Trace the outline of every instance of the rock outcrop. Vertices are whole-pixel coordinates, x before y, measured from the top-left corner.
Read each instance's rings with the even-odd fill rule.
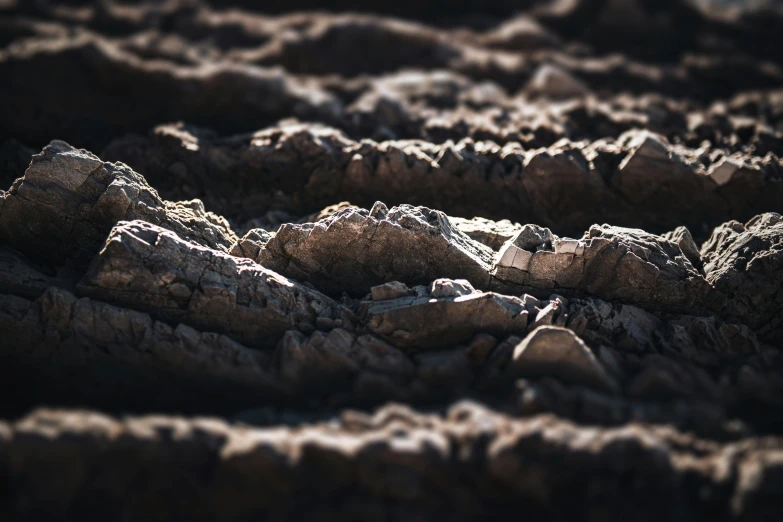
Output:
[[[88,151],[76,149],[61,141],[54,141],[34,157],[24,176],[16,181],[8,192],[0,194],[0,240],[34,258],[60,262],[65,258],[72,257],[83,263],[96,253],[108,233],[118,221],[138,219],[162,226],[197,243],[226,251],[236,238],[225,219],[205,211],[203,203],[197,200],[174,203],[162,200],[144,178],[123,164],[104,162]]]
[[[409,284],[427,283],[438,277],[465,278],[478,288],[486,288],[489,283],[489,268],[493,250],[472,240],[452,225],[443,213],[428,208],[405,205],[389,209],[378,201],[371,210],[352,208],[345,209],[319,222],[300,225],[284,225],[265,244],[255,259],[259,264],[292,278],[309,282],[327,293],[347,292],[358,296],[368,293],[371,287],[388,281],[401,280]]]
[[[0,520],[391,520],[778,521],[783,500],[783,221],[783,12],[773,0],[597,0],[362,3],[342,0],[329,11],[313,11],[313,1],[187,0],[0,0]]]
[[[80,293],[149,312],[162,319],[182,322],[198,327],[221,332],[250,345],[262,345],[276,342],[288,330],[294,328],[307,333],[319,328],[352,327],[352,313],[328,297],[247,260],[236,258],[218,250],[212,250],[184,240],[168,230],[142,221],[120,222],[111,232],[101,252],[96,256],[78,287]]]

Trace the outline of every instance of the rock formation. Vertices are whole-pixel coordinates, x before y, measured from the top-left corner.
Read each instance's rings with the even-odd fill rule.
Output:
[[[783,12],[772,0],[540,1],[336,3],[328,13],[312,2],[168,0],[39,1],[0,0],[0,446],[0,520],[590,520],[754,521],[780,519],[783,489],[783,61]]]

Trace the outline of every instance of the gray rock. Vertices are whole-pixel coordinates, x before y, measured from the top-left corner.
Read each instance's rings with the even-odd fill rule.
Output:
[[[103,162],[90,152],[74,148],[62,141],[53,141],[34,157],[24,176],[16,181],[10,191],[0,194],[0,240],[34,259],[55,264],[62,264],[63,258],[74,257],[84,263],[97,252],[111,228],[120,220],[142,220],[158,225],[198,244],[226,251],[236,239],[228,224],[224,219],[205,211],[203,204],[198,200],[174,203],[162,200],[141,176],[122,163]]]
[[[493,253],[489,248],[471,240],[451,224],[443,213],[425,208],[405,205],[386,210],[377,203],[372,212],[362,209],[350,208],[342,210],[320,222],[301,225],[284,225],[259,253],[256,260],[259,264],[300,281],[309,281],[321,290],[330,293],[347,292],[357,296],[367,294],[372,286],[391,281],[399,281],[409,284],[427,284],[439,277],[465,278],[478,288],[487,288],[490,277],[488,272]]]
[[[678,245],[683,253],[696,269],[701,269],[702,263],[700,252],[689,230],[685,227],[681,226],[674,230],[661,235],[662,238]]]
[[[243,257],[251,259],[255,259],[260,252],[275,234],[260,228],[256,228],[247,232],[243,237],[233,244],[230,250],[230,254],[239,257]]]
[[[532,332],[515,348],[511,365],[509,370],[514,376],[531,377],[551,376],[567,382],[587,385],[611,392],[617,390],[617,384],[605,370],[583,341],[569,329],[550,326],[541,326]]]
[[[618,300],[657,310],[678,311],[698,311],[709,287],[677,245],[660,237],[635,229],[595,225],[579,240],[555,237],[546,229],[530,225],[521,230],[518,237],[506,243],[497,255],[492,274],[498,281],[541,292],[557,289],[592,295],[607,300]]]
[[[250,346],[273,345],[287,330],[296,329],[308,333],[316,329],[351,328],[351,312],[323,294],[300,285],[247,259],[237,258],[217,250],[211,250],[180,238],[170,231],[145,222],[121,222],[113,229],[100,253],[93,261],[77,289],[85,295],[146,311],[162,319],[186,323],[197,328],[221,332]]]
[[[430,284],[429,295],[434,298],[453,297],[457,297],[464,296],[476,293],[476,291],[470,283],[464,279],[458,279],[454,280],[448,279],[437,279]]]
[[[522,226],[518,223],[513,223],[507,219],[495,221],[479,217],[468,219],[456,217],[449,217],[449,221],[458,229],[472,239],[489,247],[495,250],[500,249],[505,242],[517,235]]]
[[[715,229],[711,237],[703,246],[701,252],[706,280],[714,287],[712,308],[728,322],[739,322],[748,325],[763,339],[772,342],[783,340],[783,217],[775,213],[767,213],[755,217],[743,226],[735,222],[727,223]]]
[[[392,379],[400,386],[413,376],[415,370],[412,362],[400,351],[379,339],[369,335],[358,336],[343,329],[335,329],[327,333],[315,332],[308,337],[296,331],[288,331],[279,342],[276,353],[282,381],[290,384],[296,393],[305,394],[346,389],[346,385],[350,385],[360,372],[365,371],[373,372]]]
[[[513,333],[524,333],[527,327],[529,314],[522,299],[494,293],[474,292],[467,293],[464,283],[455,285],[464,289],[460,292],[440,292],[445,287],[452,287],[451,281],[437,280],[432,286],[435,293],[416,297],[404,297],[390,300],[365,302],[361,303],[362,317],[369,331],[408,351],[416,351],[429,348],[453,346],[469,340],[477,333],[486,333],[496,335],[507,335]]]

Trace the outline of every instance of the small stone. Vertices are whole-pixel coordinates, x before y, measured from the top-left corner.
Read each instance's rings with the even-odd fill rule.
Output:
[[[375,286],[371,288],[371,296],[373,301],[379,301],[393,299],[408,296],[410,292],[409,288],[405,284],[398,281],[394,281]]]
[[[468,281],[464,279],[458,279],[454,280],[448,279],[436,279],[431,285],[429,293],[431,297],[456,297],[473,294],[476,291]]]
[[[551,326],[541,326],[532,332],[515,348],[510,369],[514,376],[527,377],[536,377],[551,376],[569,383],[581,384],[611,392],[617,390],[617,384],[607,373],[583,341],[569,329]]]

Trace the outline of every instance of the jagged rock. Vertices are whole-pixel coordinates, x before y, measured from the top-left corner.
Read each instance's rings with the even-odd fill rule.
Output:
[[[230,248],[230,255],[252,259],[256,259],[259,253],[274,235],[274,233],[258,228],[249,231]]]
[[[261,346],[276,342],[288,329],[297,329],[306,333],[319,329],[350,328],[352,313],[322,294],[298,284],[249,260],[234,257],[220,251],[208,249],[180,238],[172,232],[144,221],[120,222],[112,231],[101,251],[78,286],[80,292],[92,297],[147,311],[163,320],[183,322],[198,328],[224,333],[250,346]]]
[[[677,227],[679,228],[661,235],[662,238],[678,245],[683,253],[696,269],[701,269],[702,263],[700,252],[689,230],[685,227]]]
[[[566,290],[594,295],[606,300],[618,300],[660,310],[693,312],[702,308],[701,300],[706,294],[709,288],[703,277],[698,273],[676,244],[641,230],[595,225],[579,240],[555,237],[549,230],[533,225],[526,225],[514,239],[508,241],[497,255],[492,275],[499,280],[539,291]]]
[[[0,295],[0,330],[5,338],[0,354],[3,391],[15,394],[14,405],[3,399],[5,412],[10,405],[19,413],[42,402],[53,404],[87,404],[115,411],[129,408],[138,411],[162,410],[167,411],[228,412],[271,400],[280,400],[284,390],[274,377],[272,362],[268,354],[247,348],[223,335],[198,331],[184,324],[174,326],[152,319],[148,314],[85,298],[79,298],[62,289],[51,287],[33,301],[10,295]]]
[[[267,268],[301,281],[308,281],[329,294],[344,291],[354,295],[366,295],[372,286],[396,280],[409,284],[429,283],[438,277],[454,277],[465,278],[478,288],[487,288],[489,281],[489,266],[493,254],[489,248],[473,241],[451,225],[444,213],[423,207],[404,205],[388,209],[381,203],[377,203],[372,210],[349,208],[319,222],[300,225],[284,225],[259,253],[255,260]]]
[[[62,141],[53,141],[34,157],[24,176],[16,181],[10,191],[0,195],[0,240],[33,258],[52,264],[60,264],[64,258],[73,256],[83,263],[96,253],[109,231],[118,221],[138,219],[162,226],[191,241],[213,248],[227,250],[236,239],[227,222],[214,214],[205,211],[203,204],[198,200],[174,203],[162,200],[143,178],[124,164],[103,162],[90,152],[74,148]]]
[[[569,329],[551,326],[541,326],[534,330],[515,348],[511,365],[509,370],[513,375],[532,377],[550,376],[610,391],[616,390],[617,384],[605,370],[583,341]]]
[[[461,342],[466,342],[477,333],[486,333],[496,335],[506,335],[514,333],[524,333],[527,327],[529,314],[524,299],[494,293],[474,292],[467,284],[449,280],[436,280],[424,295],[404,297],[378,301],[374,300],[362,302],[362,316],[369,331],[408,351],[415,351],[428,348],[453,346]]]
[[[624,520],[643,510],[668,519],[709,519],[704,513],[729,519],[753,519],[776,511],[781,441],[776,437],[720,442],[699,438],[672,428],[633,424],[619,428],[582,427],[547,415],[521,419],[505,416],[471,403],[459,403],[442,415],[426,415],[393,404],[370,415],[351,411],[330,422],[293,427],[255,428],[232,426],[220,420],[139,417],[117,420],[94,412],[38,410],[17,421],[0,423],[0,462],[16,492],[32,501],[8,506],[10,517],[58,518],[66,509],[69,516],[84,517],[98,512],[112,519],[130,511],[143,519],[161,515],[160,488],[166,487],[166,514],[176,519],[207,520],[216,508],[227,521],[268,516],[284,518],[290,512],[333,520],[354,516],[373,519],[378,513],[427,517],[439,513],[453,520],[495,519],[520,510],[534,511],[545,518],[576,519],[586,509],[601,509],[609,514],[607,520]],[[608,492],[604,498],[572,492],[589,475],[593,489]],[[132,502],[126,486],[137,476],[151,477],[135,486]],[[101,483],[101,495],[87,499],[82,492]],[[216,471],[207,475],[197,472],[210,462]],[[305,491],[309,496],[305,506],[300,502]],[[186,483],[181,480],[184,469],[190,478]],[[60,466],[44,465],[56,460]],[[551,502],[566,497],[569,502]]]
[[[700,240],[709,228],[732,218],[745,220],[761,212],[776,210],[783,195],[783,185],[774,182],[783,172],[778,157],[753,157],[749,151],[742,154],[749,166],[719,188],[705,173],[722,149],[666,145],[658,135],[628,129],[648,122],[659,100],[631,101],[616,102],[628,110],[643,111],[638,120],[619,125],[610,103],[593,101],[590,110],[604,114],[600,128],[610,125],[619,126],[613,141],[602,139],[608,131],[596,129],[593,143],[583,143],[554,129],[573,126],[575,117],[557,116],[561,121],[540,127],[544,137],[527,143],[521,136],[495,137],[477,128],[470,139],[462,132],[420,140],[355,140],[334,128],[288,122],[256,133],[219,139],[206,132],[188,131],[194,139],[181,137],[183,126],[167,125],[157,128],[149,138],[134,137],[117,141],[104,152],[105,157],[129,163],[170,199],[202,198],[208,208],[241,222],[272,212],[286,211],[290,216],[304,216],[342,199],[367,209],[379,199],[391,204],[417,204],[441,210],[452,216],[470,216],[544,225],[561,234],[577,234],[598,222],[639,228],[658,233],[686,225]],[[637,157],[619,172],[617,167],[631,155],[643,135],[667,148],[667,160]],[[493,233],[479,231],[485,226],[454,220],[454,224],[479,242]],[[539,126],[534,121],[517,121],[515,130]],[[463,126],[461,114],[449,128]],[[426,89],[414,98],[426,98]],[[525,113],[540,114],[538,107]]]
[[[489,247],[497,251],[505,242],[515,236],[521,227],[518,223],[513,223],[508,220],[493,221],[479,217],[475,217],[470,220],[456,217],[449,217],[449,219],[454,226],[472,239]]]
[[[777,342],[783,339],[783,219],[780,214],[768,213],[754,218],[744,225],[734,222],[727,223],[716,229],[710,239],[703,245],[701,255],[704,262],[705,279],[717,290],[712,307],[729,322],[739,322],[749,325],[762,339]]]

